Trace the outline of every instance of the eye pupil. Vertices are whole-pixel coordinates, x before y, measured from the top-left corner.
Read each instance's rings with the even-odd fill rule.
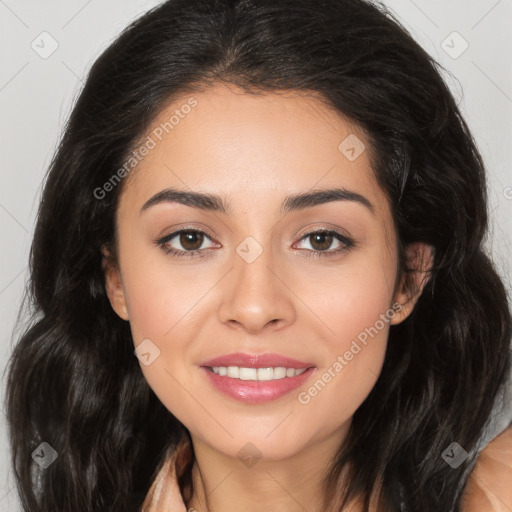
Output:
[[[332,243],[333,235],[326,233],[316,233],[312,235],[311,236],[315,243],[312,243],[312,247],[320,251],[329,249]],[[315,247],[316,240],[317,242],[319,238],[321,240],[323,239],[327,239],[327,242],[324,241],[323,245],[320,241],[320,247],[316,246]]]
[[[182,246],[186,249],[191,250],[196,250],[200,248],[204,239],[202,239],[203,235],[198,232],[187,231],[183,231],[180,236],[180,242]],[[192,242],[192,247],[188,246],[189,242]]]

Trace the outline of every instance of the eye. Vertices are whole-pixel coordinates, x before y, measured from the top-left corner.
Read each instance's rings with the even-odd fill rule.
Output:
[[[311,241],[309,244],[312,249],[306,249],[313,254],[309,257],[331,256],[350,249],[355,246],[355,242],[351,239],[337,232],[337,231],[321,229],[308,233],[301,238],[301,240]],[[337,242],[338,246],[335,250],[327,250],[332,246],[333,242]]]
[[[205,239],[212,240],[204,231],[192,229],[181,229],[183,230],[176,231],[155,242],[168,254],[179,257],[188,257],[193,256],[205,250],[202,246]],[[173,247],[172,243],[181,245],[182,249]]]

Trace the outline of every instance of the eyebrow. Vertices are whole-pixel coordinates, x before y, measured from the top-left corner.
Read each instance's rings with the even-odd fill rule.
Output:
[[[333,188],[331,189],[319,190],[285,196],[280,209],[282,215],[283,214],[335,201],[349,201],[356,202],[365,206],[372,214],[376,214],[373,204],[365,197],[357,193],[344,188]],[[174,188],[168,188],[159,192],[146,201],[142,207],[141,212],[142,212],[157,204],[170,202],[177,203],[207,211],[230,214],[231,210],[228,203],[225,202],[222,197],[213,194],[178,190]]]

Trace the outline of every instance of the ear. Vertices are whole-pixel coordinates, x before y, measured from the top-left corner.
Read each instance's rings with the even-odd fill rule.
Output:
[[[105,277],[105,283],[106,291],[112,307],[119,317],[125,320],[129,320],[128,312],[124,290],[118,265],[108,248],[106,246],[102,246],[101,251],[103,256],[102,259],[102,267]]]
[[[411,270],[405,272],[397,291],[395,295],[394,303],[400,305],[401,309],[397,311],[395,316],[390,321],[391,324],[398,324],[405,320],[411,313],[424,288],[430,277],[430,273],[433,263],[435,250],[432,246],[421,242],[415,242],[407,246],[406,251],[406,267]]]

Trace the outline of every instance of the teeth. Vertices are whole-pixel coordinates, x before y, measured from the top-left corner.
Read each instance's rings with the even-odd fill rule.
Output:
[[[212,371],[216,374],[221,376],[225,376],[242,380],[265,381],[276,380],[284,378],[297,376],[303,373],[307,368],[298,369],[282,367],[253,368],[249,368],[233,366],[228,367],[212,367]]]
[[[274,373],[274,369],[272,368],[258,368],[257,373],[257,380],[262,380],[260,381],[267,380],[273,380],[275,376]],[[293,368],[292,370],[291,368],[292,372],[294,372]]]
[[[228,367],[227,368],[227,376],[233,378],[239,378],[239,368],[234,366],[230,366]]]

